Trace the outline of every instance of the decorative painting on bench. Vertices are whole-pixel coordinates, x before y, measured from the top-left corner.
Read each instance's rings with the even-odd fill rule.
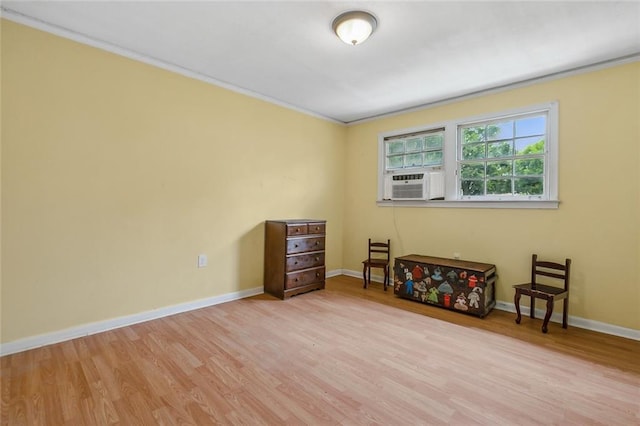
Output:
[[[418,301],[424,303],[483,317],[495,306],[494,288],[496,276],[496,269],[494,265],[460,260],[416,255],[410,255],[396,258],[394,266],[394,294],[400,297]]]

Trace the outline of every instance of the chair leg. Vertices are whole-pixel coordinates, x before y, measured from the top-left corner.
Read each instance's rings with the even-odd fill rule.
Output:
[[[363,288],[366,289],[367,287],[367,277],[366,273],[367,269],[367,265],[365,264],[363,267],[363,281],[364,283]]]
[[[568,328],[568,320],[567,322],[568,314],[568,297],[566,297],[563,302],[563,328],[566,329]]]
[[[384,269],[384,291],[387,291],[387,287],[389,283],[389,269],[388,264]]]
[[[514,303],[516,310],[517,316],[515,320],[516,323],[520,325],[521,319],[520,302],[521,294],[519,290],[520,289],[516,289],[514,299]]]
[[[548,298],[550,299],[547,299],[546,309],[546,313],[544,319],[542,327],[542,331],[543,333],[547,333],[548,329],[548,324],[553,311],[553,306],[554,302],[553,298]]]
[[[530,298],[530,318],[535,319],[535,298],[536,297],[532,296]]]

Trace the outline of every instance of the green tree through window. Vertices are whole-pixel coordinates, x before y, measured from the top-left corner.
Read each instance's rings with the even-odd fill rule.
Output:
[[[477,123],[459,128],[460,141],[459,158],[459,186],[462,196],[472,197],[485,196],[538,196],[544,194],[546,115],[534,115],[488,123]]]

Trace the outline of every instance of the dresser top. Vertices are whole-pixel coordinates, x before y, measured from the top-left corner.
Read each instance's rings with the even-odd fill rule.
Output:
[[[311,223],[326,223],[326,220],[314,219],[286,219],[284,220],[267,220],[267,222],[273,222],[290,224]]]

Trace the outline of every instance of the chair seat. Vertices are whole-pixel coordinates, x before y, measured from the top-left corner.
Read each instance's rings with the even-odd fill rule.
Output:
[[[531,283],[525,283],[523,284],[514,285],[512,288],[520,290],[521,293],[529,295],[531,294],[546,295],[554,296],[557,299],[561,299],[563,294],[569,293],[563,288],[551,286],[540,284],[536,284],[535,289],[533,289]]]
[[[365,260],[362,263],[366,265],[379,266],[386,266],[389,262],[383,259],[374,259],[368,260],[369,259]]]

